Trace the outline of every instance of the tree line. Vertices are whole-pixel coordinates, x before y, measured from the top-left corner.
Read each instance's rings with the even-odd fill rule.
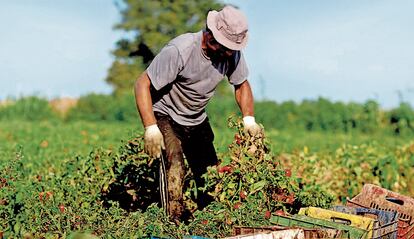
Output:
[[[262,123],[266,130],[297,130],[331,132],[355,132],[370,133],[385,130],[396,135],[414,134],[414,110],[409,103],[401,103],[398,107],[388,110],[382,109],[377,102],[370,100],[363,103],[352,103],[334,102],[324,98],[312,100],[305,100],[301,102],[288,101],[279,103],[274,101],[255,101],[255,116],[258,122]],[[53,109],[49,101],[43,98],[33,96],[21,98],[12,103],[0,107],[0,120],[20,120],[31,121],[54,120],[67,122],[80,120],[91,121],[126,122],[139,123],[139,118],[132,94],[108,95],[92,93],[79,98],[76,104],[66,112],[62,114]],[[227,118],[233,114],[240,114],[237,106],[233,97],[225,94],[215,96],[207,107],[207,111],[213,126],[217,128],[227,128]]]

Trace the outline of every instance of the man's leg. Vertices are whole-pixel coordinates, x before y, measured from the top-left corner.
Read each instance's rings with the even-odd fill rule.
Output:
[[[213,144],[214,136],[213,132],[209,123],[208,118],[204,122],[197,126],[191,128],[188,133],[188,137],[186,139],[182,139],[182,144],[184,153],[187,159],[189,165],[194,175],[197,187],[204,186],[205,182],[201,176],[207,172],[207,167],[217,164],[218,161],[215,149]],[[198,190],[197,201],[198,208],[201,210],[213,201],[213,197],[209,195],[205,192]]]
[[[183,156],[183,152],[181,147],[181,143],[175,134],[171,126],[170,121],[168,116],[162,116],[156,114],[157,123],[163,135],[166,151],[166,156],[165,160],[167,175],[168,201],[168,212],[169,216],[173,219],[180,219],[183,211],[183,190],[185,170]]]

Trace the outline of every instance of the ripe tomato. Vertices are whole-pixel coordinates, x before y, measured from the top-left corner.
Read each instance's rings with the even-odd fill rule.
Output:
[[[293,204],[295,200],[294,195],[295,194],[290,194],[286,199],[286,203],[289,204]]]
[[[241,145],[242,140],[239,134],[235,134],[234,139],[235,137],[236,143],[236,144]]]
[[[62,204],[60,204],[59,207],[60,212],[63,213],[64,213],[65,209],[65,206]]]
[[[285,174],[287,177],[291,177],[292,174],[291,169],[285,169]]]
[[[231,173],[233,170],[231,166],[222,166],[224,167],[220,167],[218,170],[219,173]]]
[[[241,199],[245,199],[247,196],[247,192],[242,190],[242,192],[241,190],[239,194]]]
[[[286,213],[282,210],[278,210],[274,212],[277,214],[275,215],[284,216],[285,214]]]
[[[271,213],[268,209],[265,213],[265,219],[270,219],[271,215]]]
[[[45,192],[40,192],[39,195],[39,201],[42,202],[43,201],[44,193]]]
[[[50,199],[53,195],[53,193],[49,191],[47,191],[46,194],[46,199]]]
[[[234,209],[239,209],[242,204],[241,202],[238,202],[234,205]]]

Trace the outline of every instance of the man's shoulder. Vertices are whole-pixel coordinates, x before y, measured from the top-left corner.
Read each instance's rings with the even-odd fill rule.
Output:
[[[176,37],[169,42],[168,45],[176,47],[180,54],[186,56],[184,55],[189,55],[191,51],[195,48],[200,41],[199,39],[201,35],[201,32],[197,32],[195,33],[188,33],[182,34]]]

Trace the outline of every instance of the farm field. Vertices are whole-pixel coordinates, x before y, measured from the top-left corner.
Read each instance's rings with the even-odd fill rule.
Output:
[[[234,190],[225,186],[233,183],[234,177],[215,173],[211,174],[210,178],[223,185],[223,193],[217,196],[218,204],[212,206],[211,211],[197,214],[191,224],[178,227],[168,224],[162,211],[153,205],[148,210],[129,213],[120,206],[107,207],[102,204],[101,195],[104,189],[113,182],[117,173],[111,170],[115,161],[121,165],[127,165],[128,160],[138,160],[141,151],[124,145],[142,132],[142,126],[138,123],[76,121],[66,122],[52,120],[35,122],[23,121],[1,121],[0,126],[0,164],[2,168],[2,180],[7,181],[1,185],[8,199],[3,199],[2,203],[10,206],[10,197],[17,201],[12,208],[15,212],[0,211],[3,215],[14,216],[14,220],[1,221],[0,228],[6,235],[22,235],[35,231],[34,237],[59,238],[68,236],[72,231],[84,231],[108,238],[121,238],[128,234],[127,228],[138,237],[149,234],[164,235],[173,237],[187,233],[209,236],[228,235],[232,225],[239,224],[248,225],[263,224],[265,219],[258,216],[263,211],[251,212],[251,208],[266,207],[262,202],[263,197],[252,193],[251,198],[239,212],[230,211],[230,223],[225,227],[219,227],[224,219],[217,219],[213,215],[227,205],[233,208],[235,200],[231,194]],[[297,205],[314,205],[323,207],[340,202],[358,193],[364,183],[374,183],[408,195],[414,195],[409,186],[412,182],[413,174],[410,169],[414,162],[414,146],[409,137],[400,137],[384,134],[342,133],[283,130],[270,130],[266,132],[269,148],[258,155],[259,161],[252,161],[259,166],[276,161],[279,166],[270,169],[280,173],[257,176],[262,182],[276,179],[276,183],[286,183],[289,193],[286,197],[295,200],[298,204],[287,201],[270,205],[265,209],[273,211],[279,208],[288,212],[295,212]],[[215,143],[220,159],[225,162],[228,155],[244,152],[245,143],[236,143],[235,136],[237,129],[214,129],[216,137]],[[231,165],[245,172],[252,172],[248,161],[242,161]],[[301,189],[295,186],[297,182],[306,185]],[[201,230],[200,225],[204,228],[209,226],[212,230]],[[310,196],[300,192],[306,190],[310,192]],[[149,220],[153,224],[149,227],[145,227]],[[246,156],[244,160],[256,160]],[[252,219],[246,219],[245,215],[250,215]],[[229,151],[228,145],[233,145]]]
[[[115,0],[109,1],[66,1],[63,5],[52,1],[9,1],[1,3],[3,21],[0,61],[0,228],[0,239],[187,239],[240,238],[237,234],[264,233],[269,230],[282,230],[266,237],[301,238],[414,238],[414,124],[413,43],[414,33],[408,22],[412,22],[414,1],[402,1],[391,4],[387,1],[318,2],[262,1],[255,3],[240,0],[172,1]],[[206,115],[214,134],[214,145],[217,155],[211,155],[210,129],[198,122]],[[158,110],[170,124],[164,125],[152,117]],[[331,210],[340,210],[352,215],[339,215]],[[155,124],[145,129],[141,123]],[[351,205],[362,207],[357,209],[342,207]],[[175,140],[174,134],[183,141]]]
[[[137,124],[118,122],[111,122],[99,121],[95,122],[85,121],[65,122],[55,121],[42,121],[38,122],[22,121],[14,121],[8,122],[2,121],[0,125],[0,151],[3,154],[14,154],[17,146],[22,146],[24,150],[26,160],[41,164],[44,161],[57,162],[61,158],[87,154],[92,150],[96,148],[115,149],[123,144],[121,142],[127,140],[142,134],[142,127],[139,121]],[[273,152],[291,152],[297,150],[302,150],[305,146],[314,152],[332,152],[344,144],[358,145],[366,143],[376,143],[379,147],[391,150],[397,146],[411,142],[409,137],[398,137],[390,135],[378,134],[348,133],[314,132],[301,130],[297,131],[291,130],[282,131],[278,130],[266,130],[266,136],[270,141]],[[222,152],[226,151],[233,138],[235,131],[230,129],[220,129],[214,128],[215,136],[215,144],[218,152]],[[1,161],[6,160],[2,156]]]

